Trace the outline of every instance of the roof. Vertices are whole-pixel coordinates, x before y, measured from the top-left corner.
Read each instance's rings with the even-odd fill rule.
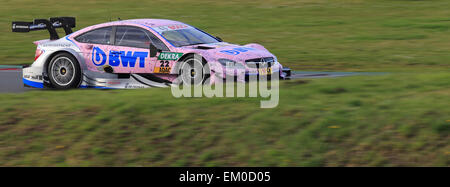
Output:
[[[149,27],[155,27],[168,25],[179,24],[183,24],[184,26],[184,23],[178,21],[163,19],[132,19],[128,20],[124,20],[112,22],[109,23],[125,23],[136,24],[145,25]]]
[[[172,25],[187,25],[183,23],[182,22],[164,19],[131,19],[129,20],[124,20],[108,22],[90,26],[74,32],[73,37],[75,37],[80,34],[97,28],[114,25],[119,25],[124,24],[124,25],[128,24],[141,25],[143,26],[152,28],[157,27]]]

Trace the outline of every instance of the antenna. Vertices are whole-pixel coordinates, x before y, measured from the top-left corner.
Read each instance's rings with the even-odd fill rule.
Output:
[[[113,21],[112,20],[111,16],[111,12],[108,10],[110,9],[107,10],[109,17],[109,22]]]

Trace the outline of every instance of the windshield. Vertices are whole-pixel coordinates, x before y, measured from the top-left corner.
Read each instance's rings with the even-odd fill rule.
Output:
[[[202,44],[216,43],[219,42],[217,39],[195,28],[185,25],[170,25],[172,26],[168,26],[153,28],[158,32],[167,40],[175,46],[177,47],[193,45]]]

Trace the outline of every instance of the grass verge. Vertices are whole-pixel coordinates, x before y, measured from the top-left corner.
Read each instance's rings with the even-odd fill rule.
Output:
[[[259,101],[265,98],[186,98],[174,99],[169,89],[113,90],[33,91],[21,94],[0,94],[0,166],[24,166],[28,165],[51,166],[275,166],[449,166],[450,142],[449,73],[419,74],[406,73],[375,76],[360,76],[331,79],[299,80],[286,81],[281,84],[279,107],[272,109],[259,109]]]

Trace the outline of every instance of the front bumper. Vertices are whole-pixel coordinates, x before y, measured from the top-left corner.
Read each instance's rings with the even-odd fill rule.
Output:
[[[270,67],[270,71],[267,71],[267,68],[256,69],[256,68],[234,69],[228,69],[224,68],[214,69],[212,71],[218,79],[222,79],[233,78],[238,81],[248,81],[250,76],[256,77],[256,79],[263,75],[268,77],[272,77],[276,74],[278,75],[280,79],[289,79],[291,75],[291,69],[287,67],[283,67],[280,63]],[[266,72],[265,74],[261,74],[261,72]],[[262,70],[264,71],[259,71]]]
[[[290,79],[291,75],[291,69],[287,67],[283,67],[280,74],[280,78],[285,80]]]

